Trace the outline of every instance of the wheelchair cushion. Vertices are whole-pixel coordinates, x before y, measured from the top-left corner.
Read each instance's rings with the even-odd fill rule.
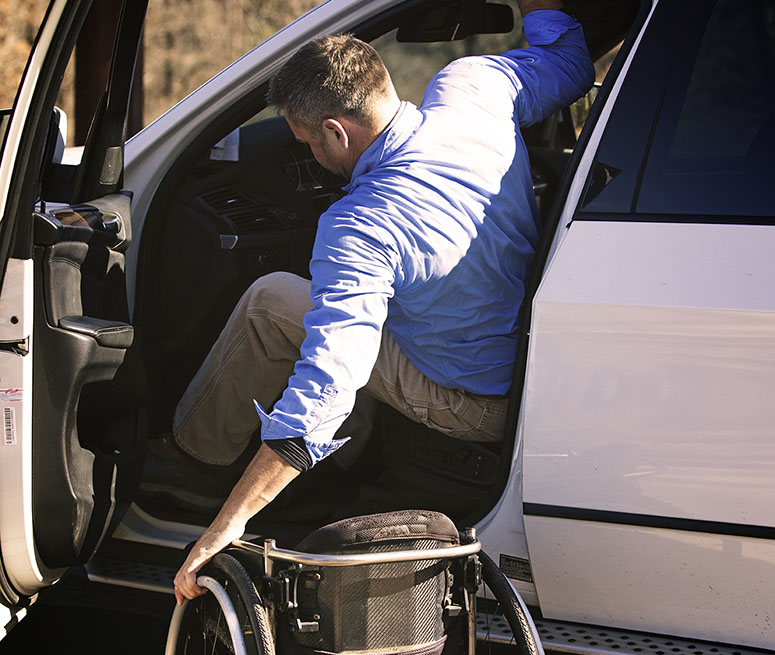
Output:
[[[361,653],[378,652],[382,655],[437,655],[442,652],[451,624],[443,609],[452,602],[454,564],[449,560],[426,560],[420,561],[322,568],[316,572],[302,571],[298,581],[298,617],[318,617],[319,629],[313,633],[294,630],[291,622],[284,636],[283,652],[308,653]],[[316,530],[297,545],[296,550],[313,553],[338,554],[445,548],[459,544],[458,530],[449,518],[437,512],[418,510],[402,510],[393,512],[348,518]]]
[[[378,543],[399,543],[421,539],[430,539],[434,544],[430,548],[444,547],[440,544],[459,545],[458,529],[446,515],[437,512],[420,510],[400,510],[392,512],[347,518],[317,529],[298,544],[295,549],[303,552],[327,554],[340,554],[358,552],[375,552]]]

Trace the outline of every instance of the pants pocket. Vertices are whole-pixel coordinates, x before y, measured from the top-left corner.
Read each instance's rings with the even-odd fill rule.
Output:
[[[425,405],[418,403],[413,404],[412,408],[418,421],[430,428],[447,435],[458,438],[466,438],[466,434],[476,430],[481,417],[472,416],[472,408],[471,399],[468,395],[461,393],[455,393],[444,401]]]

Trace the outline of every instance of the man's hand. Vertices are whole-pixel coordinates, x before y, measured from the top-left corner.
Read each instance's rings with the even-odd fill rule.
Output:
[[[243,535],[248,520],[270,502],[298,475],[299,471],[279,457],[272,449],[262,445],[236,485],[213,522],[196,543],[176,575],[174,581],[176,601],[181,606],[185,599],[192,599],[206,592],[196,584],[197,572],[217,553]]]
[[[564,0],[517,0],[519,9],[522,16],[524,16],[532,11],[549,9],[550,10],[562,10],[564,6]]]
[[[245,530],[245,523],[234,522],[220,525],[218,521],[221,515],[219,516],[196,543],[190,552],[184,563],[177,573],[174,580],[175,595],[178,605],[182,605],[185,599],[192,599],[205,593],[203,589],[196,584],[197,573],[210,559],[224,548],[242,536]]]

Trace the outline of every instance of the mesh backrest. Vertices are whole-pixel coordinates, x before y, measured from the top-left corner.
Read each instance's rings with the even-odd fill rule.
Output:
[[[324,568],[319,572],[303,572],[299,579],[299,615],[318,617],[319,629],[315,632],[292,632],[295,645],[321,653],[368,652],[437,654],[443,649],[446,629],[443,609],[449,600],[451,592],[450,560],[425,560],[420,561]],[[300,551],[327,554],[445,548],[459,544],[457,529],[447,517],[436,512],[406,510],[343,520],[315,531],[295,548]]]

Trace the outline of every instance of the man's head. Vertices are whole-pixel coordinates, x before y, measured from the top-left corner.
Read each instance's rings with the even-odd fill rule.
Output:
[[[359,156],[394,117],[400,103],[387,70],[377,52],[368,44],[350,35],[338,35],[319,38],[301,47],[271,80],[267,98],[269,103],[282,109],[296,137],[309,143],[315,156],[323,166],[341,175],[349,176]]]

